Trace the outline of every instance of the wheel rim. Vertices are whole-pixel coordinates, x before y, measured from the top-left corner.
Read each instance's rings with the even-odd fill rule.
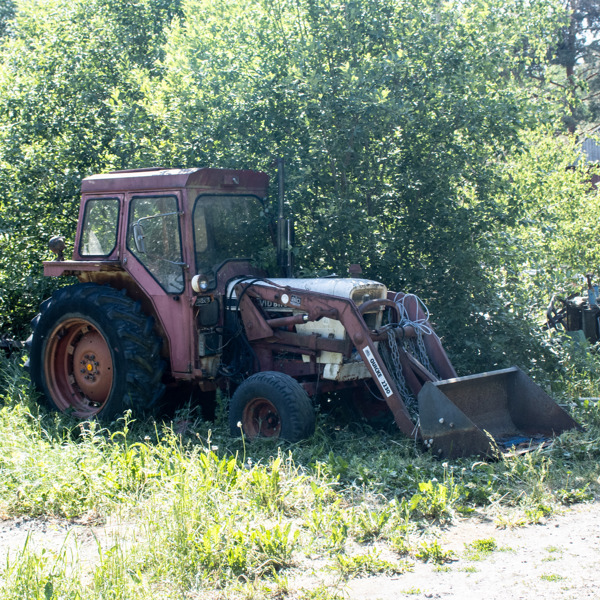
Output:
[[[109,399],[113,384],[114,369],[111,350],[103,334],[87,320],[80,318],[73,318],[60,323],[49,336],[44,355],[44,371],[49,393],[57,408],[63,412],[70,412],[78,418],[89,418],[101,411]]]
[[[248,438],[263,437],[279,437],[281,430],[281,420],[278,411],[272,402],[265,398],[259,397],[251,400],[244,409],[242,417],[242,425],[244,433]]]

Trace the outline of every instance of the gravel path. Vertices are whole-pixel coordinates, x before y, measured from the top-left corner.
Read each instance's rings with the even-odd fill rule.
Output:
[[[432,564],[416,562],[413,571],[394,578],[378,577],[352,581],[347,591],[351,600],[389,600],[403,598],[418,600],[429,598],[449,600],[567,600],[600,599],[600,503],[576,505],[561,515],[553,516],[544,524],[508,529],[499,529],[490,521],[476,521],[467,519],[452,526],[441,533],[440,543],[444,549],[453,549],[458,559],[439,568]],[[479,560],[469,560],[464,546],[475,540],[494,538],[498,549]]]

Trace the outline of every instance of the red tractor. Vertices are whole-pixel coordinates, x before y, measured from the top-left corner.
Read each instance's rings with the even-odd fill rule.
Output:
[[[313,397],[333,392],[348,400],[376,398],[406,435],[413,436],[442,457],[488,452],[495,443],[509,445],[559,433],[578,425],[518,368],[458,379],[416,296],[389,291],[383,283],[354,277],[293,278],[290,251],[292,226],[283,216],[283,176],[280,168],[280,214],[277,222],[270,218],[265,201],[269,176],[259,172],[198,168],[192,169],[147,169],[116,172],[84,178],[73,260],[63,259],[64,241],[53,238],[51,245],[57,259],[44,263],[45,276],[75,276],[79,283],[57,290],[34,319],[29,363],[32,379],[53,408],[79,418],[114,417],[129,409],[138,414],[154,414],[165,396],[194,388],[209,404],[218,388],[234,389],[229,408],[231,432],[239,435],[239,424],[248,437],[266,436],[295,441],[311,436],[315,423]],[[281,277],[272,278],[259,265],[275,261],[274,238]]]

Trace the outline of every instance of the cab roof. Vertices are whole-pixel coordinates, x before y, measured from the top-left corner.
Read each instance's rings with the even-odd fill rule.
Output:
[[[186,188],[218,190],[225,192],[231,192],[238,189],[255,194],[261,197],[266,196],[269,178],[264,172],[245,170],[221,169],[206,167],[178,169],[153,168],[119,171],[95,175],[83,179],[81,187],[81,193],[93,193],[172,190]]]

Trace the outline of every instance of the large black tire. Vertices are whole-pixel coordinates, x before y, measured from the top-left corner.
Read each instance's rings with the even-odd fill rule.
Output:
[[[291,442],[296,442],[311,436],[315,429],[315,412],[311,401],[306,392],[297,381],[288,375],[280,372],[267,371],[255,374],[240,384],[231,398],[229,413],[229,422],[231,435],[240,436],[239,422],[241,424],[244,435],[250,439],[261,437],[281,438]]]
[[[138,303],[126,296],[125,292],[91,283],[84,283],[63,288],[55,292],[51,298],[42,303],[40,313],[32,322],[33,330],[30,353],[30,372],[33,383],[42,392],[50,407],[83,420],[92,418],[113,419],[129,409],[138,416],[153,414],[164,391],[162,380],[164,364],[160,356],[161,341],[153,331],[153,319],[143,314]]]

